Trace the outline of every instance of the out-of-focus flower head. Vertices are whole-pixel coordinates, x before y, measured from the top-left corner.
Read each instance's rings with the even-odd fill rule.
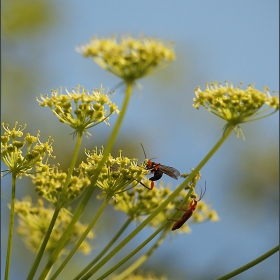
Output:
[[[161,69],[175,59],[175,54],[171,46],[167,46],[160,40],[143,36],[138,39],[135,39],[130,36],[123,36],[118,42],[116,36],[107,39],[105,38],[98,39],[97,37],[92,38],[89,43],[78,48],[77,51],[81,53],[86,57],[92,57],[97,64],[106,70],[122,79],[126,82],[133,82],[138,79],[148,75],[156,69]]]
[[[31,197],[26,197],[21,201],[15,201],[15,214],[17,214],[19,218],[19,225],[17,229],[18,232],[22,237],[26,245],[31,251],[36,252],[41,244],[53,215],[54,211],[51,207],[45,208],[44,205],[43,200],[39,199],[37,205],[32,205]],[[46,251],[50,253],[55,249],[62,235],[68,226],[72,219],[72,214],[64,208],[59,213],[59,214],[55,224],[49,240],[46,247]],[[70,245],[76,242],[86,229],[88,225],[76,222],[65,246]],[[91,250],[91,246],[87,241],[95,236],[92,231],[87,236],[87,240],[83,242],[78,250],[85,254],[89,254]],[[67,250],[64,248],[59,255],[67,254]]]
[[[71,176],[69,184],[66,191],[66,196],[62,198],[60,196],[61,192],[66,180],[67,174],[59,170],[57,166],[52,167],[54,168],[48,169],[43,169],[38,166],[37,171],[35,175],[32,174],[33,182],[36,186],[35,190],[38,194],[46,199],[55,205],[56,205],[59,199],[63,199],[63,206],[71,202],[80,196],[84,189],[90,185],[90,181],[82,172],[77,176]]]
[[[114,208],[127,214],[129,218],[136,222],[137,221],[142,221],[147,215],[152,213],[171,193],[170,187],[164,187],[163,182],[160,182],[158,186],[152,190],[146,188],[139,184],[139,185],[132,188],[131,190],[117,194],[117,198],[114,204]],[[151,182],[147,178],[142,181],[147,187]]]

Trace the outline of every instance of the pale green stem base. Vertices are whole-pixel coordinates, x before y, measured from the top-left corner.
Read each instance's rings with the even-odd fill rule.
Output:
[[[81,202],[75,212],[69,225],[62,236],[61,241],[56,248],[52,254],[45,268],[40,276],[39,280],[43,280],[49,269],[52,266],[66,242],[70,233],[71,233],[73,226],[79,218],[88,202],[91,196],[94,187],[96,183],[100,172],[112,148],[120,128],[125,114],[128,107],[129,102],[133,88],[133,83],[129,83],[126,88],[125,97],[122,108],[114,128],[108,141],[103,153],[103,156],[97,167],[97,168],[93,177],[91,180],[91,186],[86,189],[84,196]],[[83,241],[82,237],[79,241]]]
[[[181,191],[185,188],[208,161],[212,156],[219,148],[228,137],[231,133],[235,127],[229,127],[224,133],[220,139],[216,144],[206,156],[192,172],[178,188],[170,195],[168,199],[163,202],[157,209],[138,226],[132,233],[128,236],[114,249],[102,260],[83,277],[82,280],[88,279],[105,264],[120,250],[138,234],[150,221],[162,211],[165,207],[179,195]],[[161,230],[163,228],[163,227],[159,229]]]
[[[216,279],[217,280],[226,280],[231,278],[251,268],[259,263],[263,261],[269,257],[274,254],[278,251],[279,251],[279,245],[278,245],[266,253],[245,265],[225,275],[221,277]]]
[[[158,230],[154,232],[151,236],[142,243],[134,250],[127,256],[118,263],[99,278],[101,279],[107,276],[113,272],[132,257],[146,245],[156,236],[164,229],[166,230],[162,233],[162,235],[158,240],[145,255],[141,256],[136,262],[125,271],[118,276],[117,275],[117,279],[121,276],[120,280],[121,279],[128,275],[128,272],[132,272],[134,270],[144,262],[154,251],[160,244],[166,235],[167,233],[166,228],[166,224],[170,222],[171,221],[165,221]],[[183,200],[182,205],[186,205],[185,204],[193,190],[191,188]],[[171,219],[177,214],[175,213],[169,218]]]
[[[50,279],[51,280],[55,279],[63,269],[72,257],[86,237],[92,228],[95,224],[98,219],[106,207],[111,197],[107,197],[103,202],[101,206],[93,219],[81,237],[74,247],[53,275]]]
[[[165,238],[166,234],[167,236],[167,231],[165,230],[158,239],[148,251],[143,255],[139,258],[131,265],[125,270],[120,274],[113,279],[116,280],[121,280],[128,276],[129,275],[139,267],[152,255],[154,251],[158,248]]]
[[[106,252],[107,252],[120,236],[128,226],[131,222],[133,220],[132,218],[128,218],[124,224],[112,239],[97,256],[78,274],[73,280],[78,280],[94,265],[100,260],[100,258],[104,256]]]
[[[48,280],[50,277],[52,272],[53,266],[49,271],[47,275],[46,276],[45,280]]]
[[[5,280],[9,280],[10,263],[12,251],[13,234],[14,226],[14,210],[15,202],[16,184],[16,174],[12,173],[12,188],[11,203],[10,218],[9,227],[8,242],[6,258],[5,278]]]
[[[75,165],[78,155],[79,151],[82,141],[82,133],[78,133],[77,135],[77,139],[75,148],[71,162],[68,171],[66,180],[64,185],[54,213],[51,221],[45,236],[41,245],[38,251],[32,267],[28,276],[27,280],[29,280],[33,279],[37,270],[42,257],[46,247],[57,218],[60,211],[63,206],[62,202],[67,191],[67,190]],[[45,279],[47,275],[53,264],[53,263],[49,264],[49,265],[47,270],[45,270],[43,279]]]
[[[122,260],[109,270],[97,279],[97,280],[101,280],[105,278],[105,277],[109,275],[119,267],[127,261],[134,255],[150,242],[150,241],[164,229],[165,225],[165,223],[159,228],[149,237],[133,251],[129,254]],[[81,280],[85,280],[90,278],[92,275],[92,271],[90,271],[85,277],[81,278]],[[94,267],[93,270],[95,269]]]

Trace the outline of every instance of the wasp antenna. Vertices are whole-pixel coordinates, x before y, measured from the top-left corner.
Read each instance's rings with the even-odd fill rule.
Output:
[[[125,83],[123,81],[119,82],[115,87],[112,88],[114,89],[111,89],[111,92],[115,91],[117,89],[123,85]]]
[[[144,147],[143,146],[141,142],[140,144],[144,153],[145,159],[147,158]]]
[[[206,180],[205,183],[205,188],[202,194],[202,188],[201,191],[200,197],[198,201],[200,201],[203,197],[206,191]]]

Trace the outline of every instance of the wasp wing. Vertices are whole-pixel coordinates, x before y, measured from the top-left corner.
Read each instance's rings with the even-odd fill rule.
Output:
[[[163,165],[160,164],[159,169],[160,171],[169,176],[172,178],[177,180],[180,175],[180,172],[176,169],[172,167]]]

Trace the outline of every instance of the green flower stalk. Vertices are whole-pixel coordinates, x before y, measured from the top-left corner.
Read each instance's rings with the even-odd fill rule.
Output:
[[[85,134],[90,135],[88,129],[104,121],[106,124],[110,115],[116,112],[119,112],[116,105],[112,103],[109,98],[104,92],[104,88],[93,90],[92,94],[91,94],[81,86],[77,86],[76,90],[72,89],[72,93],[66,90],[67,94],[63,95],[61,89],[60,91],[56,90],[52,91],[51,97],[43,97],[41,94],[41,100],[37,99],[37,100],[42,107],[48,106],[61,122],[67,124],[75,130],[73,134],[77,136],[76,146],[73,155],[64,184],[62,188],[58,200],[57,198],[56,208],[52,219],[43,241],[39,249],[32,267],[28,276],[28,280],[33,279],[42,257],[52,230],[54,226],[60,210],[65,204],[69,202],[67,198],[67,192],[78,155],[82,139],[82,135]],[[65,236],[67,234],[59,244],[56,249],[56,259],[58,255],[57,251],[63,249],[64,245],[67,240],[76,220],[74,218],[68,226],[68,230],[65,231]],[[48,271],[44,277],[47,275],[52,266],[53,262],[49,267]],[[105,104],[109,109],[109,114],[105,108]],[[93,190],[91,187],[90,191],[90,195]]]
[[[154,40],[148,40],[149,42],[142,40],[131,40],[129,44],[123,44],[127,46],[126,52],[118,52],[123,46],[116,44],[110,44],[106,45],[106,50],[111,57],[120,56],[118,59],[125,61],[127,60],[127,53],[132,49],[130,44],[134,42],[136,46],[140,44],[141,46],[141,51],[138,47],[132,50],[140,60],[135,65],[135,61],[130,59],[122,66],[120,63],[115,69],[107,59],[108,58],[101,49],[100,56],[98,59],[100,65],[110,72],[122,78],[126,85],[125,96],[121,112],[105,148],[103,153],[103,157],[99,163],[94,174],[91,179],[93,187],[95,186],[99,178],[99,174],[102,170],[116,138],[122,123],[124,116],[126,112],[133,89],[133,85],[136,79],[143,77],[151,73],[156,68],[160,68],[157,66],[162,66],[167,63],[167,59],[169,63],[175,57],[173,51],[163,46],[161,42]],[[92,192],[92,188],[88,188],[79,206],[73,216],[73,219],[69,227],[65,232],[62,239],[66,239],[71,229],[71,226],[77,221],[88,201]],[[58,255],[59,250],[61,250],[62,246],[58,246],[51,256],[50,259],[39,278],[43,279],[47,274]],[[57,271],[54,275],[56,276],[60,273],[59,269],[63,267],[71,257],[72,251],[66,261]],[[93,225],[102,211],[99,211],[95,219],[93,219],[89,227]],[[143,55],[149,55],[149,62],[144,65],[147,60]],[[107,197],[103,206],[108,202],[110,197]],[[79,244],[85,236],[85,234],[78,243]],[[34,273],[33,276],[28,278],[28,280],[33,279]],[[88,48],[84,47],[82,53]],[[136,52],[137,48],[139,49],[139,53]],[[73,253],[77,249],[73,248]],[[106,57],[104,61],[101,60]]]
[[[108,120],[111,115],[115,113],[119,113],[117,106],[113,103],[111,101],[108,95],[104,93],[104,89],[101,85],[101,89],[94,89],[91,94],[88,90],[85,90],[83,86],[78,85],[76,89],[72,88],[72,92],[70,92],[66,89],[67,96],[62,94],[62,89],[58,90],[52,90],[52,96],[50,97],[41,95],[41,100],[37,99],[41,107],[48,106],[61,122],[66,124],[75,129],[75,133],[81,132],[86,133],[90,135],[86,130],[104,121],[109,126]],[[109,108],[109,113],[105,108],[105,104]]]
[[[216,279],[217,280],[227,280],[232,278],[242,273],[256,265],[261,262],[268,258],[279,251],[279,245],[275,246],[275,247],[268,251],[264,254],[250,262],[243,266],[223,276]]]
[[[160,181],[158,186],[151,191],[141,186],[137,186],[127,192],[123,192],[117,195],[117,199],[110,202],[114,204],[114,208],[127,214],[128,218],[127,220],[134,221],[138,223],[142,222],[149,214],[154,212],[169,196],[172,192],[169,185],[164,187],[164,181]],[[172,223],[167,222],[171,217],[174,218],[174,211],[180,204],[180,210],[182,202],[191,201],[191,199],[187,200],[189,195],[184,189],[178,197],[177,197],[160,212],[148,225],[154,228],[158,228],[157,233],[153,236],[155,236],[162,231],[162,234],[152,247],[141,257],[134,263],[131,266],[128,270],[130,272],[138,268],[155,250],[163,241],[166,235],[171,232],[170,230]],[[218,216],[214,210],[210,210],[210,206],[203,202],[202,203],[202,207],[197,209],[199,217],[199,220],[195,215],[191,222],[193,224],[209,220],[214,221],[218,221]],[[124,259],[117,264],[109,271],[103,275],[100,279],[107,276],[118,268],[146,245],[143,243],[139,246]],[[92,262],[78,275],[73,279],[78,279],[88,271],[96,262]],[[190,228],[186,222],[180,229],[180,232],[190,233]],[[142,182],[146,184],[151,181],[146,179]],[[192,182],[189,187],[195,187],[195,184]],[[192,198],[196,198],[196,196],[193,192]],[[83,279],[88,279],[86,275]]]
[[[164,240],[167,234],[171,233],[170,230],[172,224],[166,223],[166,222],[170,217],[174,217],[174,211],[175,207],[181,204],[182,200],[187,201],[191,201],[186,191],[182,191],[182,193],[150,222],[149,226],[159,229],[152,235],[156,236],[160,231],[161,233],[160,237],[154,243],[146,253],[141,256],[124,271],[116,277],[116,280],[126,279],[124,277],[134,271],[148,259],[160,245]],[[191,223],[193,224],[203,222],[209,220],[218,222],[219,218],[215,210],[210,210],[210,206],[201,200],[203,206],[197,207],[196,214],[193,214]],[[168,196],[171,192],[168,185],[164,188],[163,180],[159,182],[160,186],[152,191],[156,193],[156,197],[154,200],[154,207],[156,207],[156,201],[160,205]],[[114,266],[112,269],[99,278],[105,277],[118,268],[128,259],[130,258],[145,246],[141,244],[127,257]],[[190,233],[190,228],[186,222],[180,229],[180,233]],[[145,194],[141,193],[139,194],[143,195],[138,203],[141,208],[142,201],[144,198],[144,204],[148,204],[148,198],[145,202]],[[131,204],[135,205],[135,210],[137,207],[137,203],[135,203],[135,199],[133,199]],[[116,209],[122,209],[123,207],[119,207],[119,203],[116,204]],[[192,194],[192,199],[197,197],[195,194]],[[139,223],[142,220],[140,215]],[[200,219],[198,219],[196,215],[199,215]],[[128,207],[123,208],[126,210]],[[129,195],[132,197],[134,195]],[[194,184],[192,188],[195,186]]]
[[[159,40],[143,36],[138,39],[135,39],[130,36],[122,36],[118,43],[116,36],[108,39],[103,38],[99,39],[95,37],[91,39],[90,43],[82,46],[76,50],[86,57],[92,57],[97,64],[106,70],[122,79],[126,82],[133,82],[136,80],[148,75],[156,69],[161,69],[175,59],[175,54],[171,47],[172,46],[165,46],[163,42]]]
[[[145,273],[141,271],[142,272],[133,273],[124,278],[120,278],[117,276],[113,276],[108,279],[111,280],[121,280],[119,279],[128,280],[168,280],[167,277],[163,276],[157,276],[152,272],[147,272]]]
[[[242,112],[243,107],[240,103],[239,110],[232,112],[232,118],[225,119],[229,122],[228,123],[221,138],[220,139],[198,165],[190,174],[184,174],[185,180],[152,214],[145,219],[140,226],[136,229],[127,237],[107,256],[102,260],[82,278],[83,280],[87,279],[91,276],[109,260],[138,233],[162,211],[166,207],[174,200],[175,200],[183,189],[189,189],[191,183],[196,183],[199,172],[202,168],[214,154],[223,143],[238,124],[237,118],[240,122],[245,122],[245,119],[235,117],[239,115],[238,112]],[[195,91],[197,96],[194,100],[194,107],[198,108],[200,104],[208,110],[219,116],[224,118],[230,110],[224,110],[226,111],[219,110],[219,106],[214,106],[215,102],[219,103],[220,94],[215,94],[215,87],[213,90],[214,94],[211,96],[211,91],[206,90],[206,93],[201,93],[201,91],[198,87]],[[99,278],[97,279],[103,279],[102,277],[108,276],[111,273],[136,253],[155,237],[160,231],[164,229],[165,225],[163,224],[148,238],[125,258]],[[275,109],[271,114],[275,112],[279,109],[278,97],[271,97],[268,93],[266,98],[267,105]],[[255,116],[261,113],[253,110],[248,106],[248,114],[242,114],[248,118],[253,115]],[[209,219],[217,220],[218,216],[213,212],[211,212],[207,215]],[[191,188],[184,201],[185,202],[189,197]],[[234,109],[230,105],[228,109]],[[200,221],[201,217],[195,219]],[[254,118],[253,120],[260,119],[258,118]],[[217,112],[222,114],[220,116]],[[210,105],[207,104],[208,100]],[[209,101],[207,98],[209,95]]]
[[[99,198],[103,199],[105,198],[101,207],[93,218],[91,223],[85,231],[81,238],[54,275],[53,278],[57,276],[60,270],[70,259],[77,249],[81,241],[86,237],[87,233],[95,224],[105,208],[105,207],[113,196],[118,201],[121,196],[126,192],[129,185],[132,185],[131,189],[141,181],[143,177],[150,172],[137,164],[137,159],[130,159],[122,155],[122,151],[118,151],[120,152],[119,156],[115,158],[110,154],[108,155],[95,184],[102,189],[103,193]],[[86,162],[82,162],[79,167],[82,173],[87,174],[89,178],[92,178],[96,172],[100,163],[104,157],[104,149],[98,150],[96,146],[92,152],[86,150],[87,159]],[[123,230],[130,224],[128,223],[123,228]],[[96,261],[95,259],[92,261],[93,265]],[[131,222],[131,218],[127,219]],[[121,232],[116,235],[121,235]],[[109,248],[109,245],[106,250],[106,252]]]
[[[229,128],[209,152],[197,166],[193,171],[185,180],[181,185],[177,187],[167,199],[153,212],[132,232],[123,240],[106,256],[81,279],[84,280],[89,279],[93,275],[105,264],[120,250],[129,242],[147,225],[163,210],[167,207],[167,205],[173,201],[179,195],[182,190],[188,186],[188,185],[193,179],[197,174],[214,154],[227,138],[233,130],[233,128]],[[147,244],[159,233],[166,227],[166,223],[170,223],[167,221],[161,226],[157,230],[132,252],[125,258],[119,262],[117,266],[121,265],[130,258]],[[106,276],[108,276],[113,270],[114,272],[115,267],[107,271]],[[188,199],[190,192],[189,193],[185,199]],[[171,215],[170,219],[174,218]],[[182,203],[185,203],[184,199]]]
[[[201,175],[200,170],[188,184],[186,188],[185,189],[195,188],[198,181],[199,180],[200,180],[202,176]],[[186,178],[192,173],[184,173],[180,175],[182,176],[180,177]],[[191,168],[191,172],[192,171],[195,169]]]
[[[34,167],[39,166],[43,169],[49,169],[47,164],[48,158],[52,156],[52,144],[53,140],[49,137],[48,142],[42,143],[39,139],[40,134],[39,130],[37,136],[32,136],[27,132],[24,138],[23,131],[26,126],[22,127],[21,125],[17,127],[18,123],[16,122],[14,127],[10,131],[9,126],[2,123],[4,134],[1,138],[1,158],[8,168],[6,171],[6,175],[12,173],[12,192],[10,208],[11,208],[10,216],[8,244],[7,251],[5,275],[5,279],[9,279],[9,273],[12,245],[14,222],[14,207],[16,191],[16,178],[21,178],[22,175],[29,176]]]
[[[154,244],[150,248],[146,253],[142,254],[138,259],[127,268],[115,277],[113,277],[114,280],[131,279],[128,277],[133,277],[132,271],[133,272],[143,264],[153,253],[163,242],[167,234],[167,230],[163,230],[160,236]],[[149,275],[145,276],[148,277],[148,276]]]
[[[264,87],[263,92],[256,90],[253,84],[249,85],[244,91],[240,86],[234,88],[232,83],[228,84],[226,81],[225,86],[215,81],[212,83],[206,83],[206,88],[203,92],[199,86],[195,90],[196,98],[193,99],[194,103],[193,107],[198,109],[201,105],[210,112],[225,120],[227,123],[224,128],[224,132],[229,127],[233,127],[237,128],[237,137],[239,132],[243,135],[241,130],[239,124],[253,121],[264,118],[274,113],[279,110],[279,98],[276,96],[271,96],[269,92],[269,88]],[[264,105],[267,105],[266,109],[260,110]],[[272,109],[273,111],[266,114],[264,113]]]
[[[44,208],[44,202],[40,199],[38,199],[37,205],[33,205],[30,197],[26,197],[21,201],[16,201],[15,206],[15,212],[19,218],[19,225],[17,229],[18,234],[21,235],[26,245],[31,251],[36,252],[40,245],[53,215],[54,211],[52,207]],[[50,254],[54,250],[62,235],[65,229],[71,221],[72,217],[71,213],[67,209],[62,209],[59,214],[47,245],[45,250]],[[68,246],[76,242],[79,237],[84,231],[88,225],[77,222],[74,227],[72,232],[65,246]],[[79,247],[81,252],[85,254],[89,254],[91,250],[91,247],[87,240]],[[65,248],[60,252],[60,257],[68,253]],[[87,236],[88,240],[93,238],[94,236],[93,232],[90,232]]]

